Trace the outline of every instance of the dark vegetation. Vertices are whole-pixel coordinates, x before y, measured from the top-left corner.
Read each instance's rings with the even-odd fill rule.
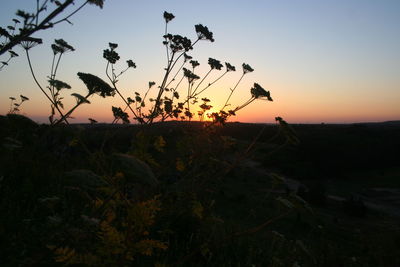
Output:
[[[164,11],[165,31],[161,41],[167,51],[165,73],[160,84],[150,81],[146,92],[134,92],[131,97],[124,96],[116,84],[125,72],[137,66],[132,60],[127,60],[125,68],[119,66],[118,44],[110,43],[103,51],[108,82],[93,74],[78,72],[78,77],[87,87],[86,94],[72,93],[77,103],[68,109],[63,102],[65,92],[72,87],[56,77],[61,57],[76,49],[62,39],[56,39],[51,46],[53,59],[46,87],[40,83],[30,58],[31,49],[42,43],[41,39],[32,37],[37,31],[45,30],[63,22],[71,23],[70,18],[88,4],[103,8],[104,0],[73,1],[37,0],[34,12],[18,10],[12,24],[0,29],[0,55],[8,55],[7,59],[1,62],[1,71],[19,54],[11,50],[21,45],[26,55],[32,76],[50,107],[49,125],[40,125],[19,114],[27,97],[20,94],[20,101],[11,96],[9,114],[0,117],[0,266],[9,266],[308,266],[399,266],[400,229],[398,224],[400,199],[398,152],[400,148],[400,128],[399,123],[339,125],[288,125],[281,117],[276,117],[276,125],[228,123],[229,119],[254,101],[273,101],[269,92],[255,82],[247,100],[234,107],[230,100],[245,75],[255,70],[243,62],[239,77],[230,90],[225,102],[218,111],[212,112],[211,100],[201,95],[225,76],[237,71],[235,66],[212,58],[208,59],[209,70],[201,79],[196,72],[199,63],[187,54],[200,41],[215,41],[212,31],[201,24],[195,25],[197,40],[168,32],[168,25],[176,16]],[[98,124],[95,119],[89,118],[90,124],[71,124],[73,112],[84,104],[90,104],[94,95],[102,97],[120,97],[124,104],[120,107],[111,107],[115,120],[109,124]],[[207,81],[209,73],[223,70],[215,80]],[[196,115],[200,121],[192,121]]]
[[[387,213],[383,210],[368,208],[363,201],[368,198],[360,193],[375,187],[399,188],[399,183],[389,175],[399,176],[399,167],[394,160],[400,128],[396,125],[293,125],[301,141],[298,145],[285,144],[287,140],[279,125],[229,123],[222,127],[208,127],[199,122],[164,122],[149,126],[105,125],[39,125],[19,115],[0,116],[1,160],[0,206],[2,215],[0,229],[2,266],[81,264],[95,266],[137,265],[142,266],[289,266],[296,264],[303,266],[397,266],[400,260],[396,251],[400,241],[396,214]],[[307,190],[294,191],[287,177],[297,178]],[[346,147],[346,161],[338,157],[343,151],[338,143]],[[328,198],[329,194],[344,196],[340,201]],[[378,140],[380,145],[365,147]],[[368,159],[375,159],[374,166],[370,163]],[[333,170],[327,169],[333,165],[338,166]]]

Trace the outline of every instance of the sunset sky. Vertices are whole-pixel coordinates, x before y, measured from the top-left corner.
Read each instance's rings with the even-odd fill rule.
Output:
[[[133,96],[135,91],[144,93],[150,80],[161,84],[166,61],[165,48],[162,44],[164,31],[163,11],[175,14],[175,19],[169,23],[169,33],[185,35],[193,40],[197,37],[193,26],[200,23],[208,27],[214,34],[215,42],[200,41],[189,54],[201,64],[196,73],[201,76],[209,70],[207,59],[211,57],[236,66],[236,73],[229,73],[203,95],[211,99],[216,109],[223,105],[229,92],[241,75],[241,63],[247,63],[256,70],[246,75],[232,98],[232,106],[239,105],[250,96],[250,89],[255,81],[271,92],[274,102],[257,101],[239,113],[232,121],[251,122],[273,122],[277,115],[292,123],[331,123],[400,120],[400,0],[251,0],[247,1],[225,0],[204,0],[200,1],[160,0],[106,0],[103,9],[93,6],[87,6],[71,18],[74,25],[64,23],[33,36],[43,38],[44,44],[30,50],[37,77],[44,86],[50,72],[52,56],[51,45],[54,39],[62,38],[75,47],[76,51],[64,55],[57,78],[71,85],[73,89],[64,92],[66,109],[76,102],[70,94],[76,92],[82,94],[86,92],[85,85],[77,78],[76,72],[91,73],[107,80],[105,73],[106,62],[102,55],[109,42],[119,43],[118,51],[121,57],[117,70],[122,70],[126,65],[125,61],[132,58],[138,69],[130,69],[119,81],[119,87],[125,96]],[[6,114],[9,109],[9,97],[23,94],[31,99],[22,106],[21,113],[41,122],[46,122],[50,111],[48,101],[35,84],[30,74],[26,58],[21,47],[13,50],[20,55],[0,72],[0,115]],[[89,117],[101,122],[112,122],[111,106],[123,106],[122,100],[116,97],[104,99],[96,95],[90,99],[93,104],[81,106],[73,115],[75,122],[86,122]],[[4,28],[11,23],[17,8],[33,12],[36,0],[2,0],[0,7],[0,26]],[[5,61],[9,55],[2,55],[0,61]]]

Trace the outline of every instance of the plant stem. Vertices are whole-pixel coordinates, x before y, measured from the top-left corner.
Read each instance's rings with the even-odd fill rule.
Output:
[[[238,85],[244,76],[245,74],[244,72],[238,81],[233,89],[230,89],[231,91],[224,105],[221,109],[221,111],[225,109],[224,108],[228,106],[228,103],[233,93],[236,89]]]
[[[61,117],[65,117],[64,116],[62,112],[59,108],[48,95],[44,90],[38,81],[35,75],[31,62],[28,50],[26,48],[26,53],[31,73],[35,82],[39,88],[48,99],[55,107],[61,116]],[[69,124],[68,120],[66,119],[64,119],[67,124]]]

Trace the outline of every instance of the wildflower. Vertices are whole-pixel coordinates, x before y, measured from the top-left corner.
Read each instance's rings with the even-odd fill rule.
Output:
[[[193,48],[192,47],[191,40],[186,37],[182,37],[181,35],[173,35],[171,39],[170,38],[171,42],[170,47],[173,52],[178,52],[183,50],[188,51]]]
[[[61,52],[62,53],[63,53],[71,51],[75,51],[75,49],[65,41],[62,39],[55,39],[55,46],[56,44],[59,48]]]
[[[54,79],[52,79],[48,80],[48,81],[50,85],[51,86],[57,89],[58,90],[65,89],[63,88],[67,89],[71,89],[71,86],[68,84],[62,81]]]
[[[14,19],[11,20],[16,24],[20,23],[20,21],[19,20],[14,18]]]
[[[42,39],[38,38],[29,37],[25,37],[20,43],[22,47],[26,50],[28,50],[40,44],[42,44]]]
[[[115,50],[118,46],[118,44],[109,42],[109,46],[111,50]]]
[[[210,65],[211,69],[213,69],[222,70],[220,69],[224,66],[219,62],[221,61],[211,58],[208,59],[208,64]]]
[[[105,58],[109,63],[114,64],[120,59],[120,57],[117,52],[116,53],[113,49],[109,50],[111,49],[106,49],[104,50],[103,51],[103,58]]]
[[[188,62],[187,61],[192,59],[192,56],[188,55],[185,53],[184,54],[184,62]]]
[[[126,61],[128,65],[128,68],[133,67],[131,68],[136,68],[136,64],[131,60],[128,60]]]
[[[203,24],[199,24],[195,25],[195,30],[198,36],[199,40],[211,40],[209,41],[214,42],[213,35],[213,33],[209,31],[207,27],[202,25]]]
[[[10,100],[15,101],[17,99],[14,97],[9,97]]]
[[[122,120],[124,124],[129,124],[130,122],[128,118],[130,116],[119,107],[116,107],[112,106],[112,110],[113,114],[116,119],[122,119]]]
[[[171,13],[169,13],[167,12],[165,10],[163,15],[166,22],[167,23],[175,18],[175,16]]]
[[[112,96],[115,94],[115,90],[113,88],[100,78],[96,76],[91,74],[78,72],[77,76],[78,75],[80,79],[84,82],[89,91],[89,94],[97,93],[98,94],[104,98],[107,96]]]
[[[234,66],[227,62],[225,62],[226,67],[227,71],[236,71],[235,66]]]
[[[267,91],[258,84],[256,83],[254,83],[254,87],[252,88],[251,89],[251,95],[255,98],[257,99],[262,97],[266,97],[268,101],[273,101],[273,100],[270,95],[270,93],[271,92]]]
[[[195,60],[191,60],[190,63],[191,64],[193,69],[201,64],[199,62]]]
[[[183,68],[184,74],[184,76],[188,78],[189,83],[191,83],[200,78],[200,77],[195,74],[189,70],[185,68]]]
[[[243,63],[242,65],[243,69],[243,73],[245,74],[251,72],[255,71],[254,70],[250,65]]]
[[[150,88],[156,84],[154,81],[153,82],[149,82],[149,88]]]

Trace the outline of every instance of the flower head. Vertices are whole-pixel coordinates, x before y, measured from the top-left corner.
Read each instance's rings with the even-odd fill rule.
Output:
[[[106,50],[103,50],[103,58],[105,58],[109,63],[114,64],[120,59],[120,57],[117,52],[111,49],[112,50],[108,49],[104,49]]]
[[[184,74],[184,76],[188,78],[189,83],[191,83],[200,78],[200,77],[195,74],[191,71],[185,68],[183,68]]]
[[[202,25],[203,24],[198,24],[196,25],[195,26],[195,30],[197,34],[199,39],[202,40],[210,40],[208,41],[214,42],[213,34],[207,27]]]
[[[58,91],[65,88],[66,89],[71,89],[71,86],[68,84],[62,81],[54,79],[52,79],[48,80],[48,81],[50,85],[51,86],[57,89]]]
[[[75,49],[65,41],[62,39],[55,39],[55,44],[52,45],[53,52],[56,54],[56,51],[60,53],[66,53],[64,52],[74,51]],[[55,51],[54,46],[58,46],[57,47]]]
[[[88,73],[84,73],[78,72],[78,75],[80,79],[84,82],[86,86],[89,91],[89,94],[93,94],[95,93],[105,98],[107,96],[112,96],[115,94],[115,90],[113,88],[100,78],[94,75]]]
[[[242,65],[243,69],[243,73],[245,74],[251,72],[255,71],[254,70],[250,65],[243,63]]]
[[[170,47],[173,52],[186,51],[186,52],[192,49],[192,47],[191,40],[186,37],[184,37],[180,35],[173,35],[169,34],[165,36],[167,37],[165,38],[170,39]]]
[[[171,13],[169,13],[167,12],[165,10],[163,15],[166,22],[167,23],[175,18],[175,16]]]
[[[190,63],[191,64],[193,69],[200,65],[200,63],[199,62],[195,60],[191,60]]]
[[[235,66],[234,66],[227,62],[225,62],[226,68],[228,72],[231,71],[236,71]]]
[[[42,44],[42,39],[38,38],[29,37],[25,37],[20,43],[22,47],[26,50],[28,50],[40,44]]]
[[[260,98],[264,97],[269,101],[273,101],[273,100],[270,95],[270,93],[271,92],[267,91],[258,84],[256,83],[254,83],[254,87],[252,87],[250,91],[252,96],[257,99]]]
[[[135,68],[136,68],[136,65],[132,60],[128,60],[126,61],[128,65],[128,68],[132,68],[130,67]]]
[[[211,58],[208,59],[208,64],[210,65],[211,69],[213,69],[222,70],[220,69],[224,66],[219,62],[221,61]]]

